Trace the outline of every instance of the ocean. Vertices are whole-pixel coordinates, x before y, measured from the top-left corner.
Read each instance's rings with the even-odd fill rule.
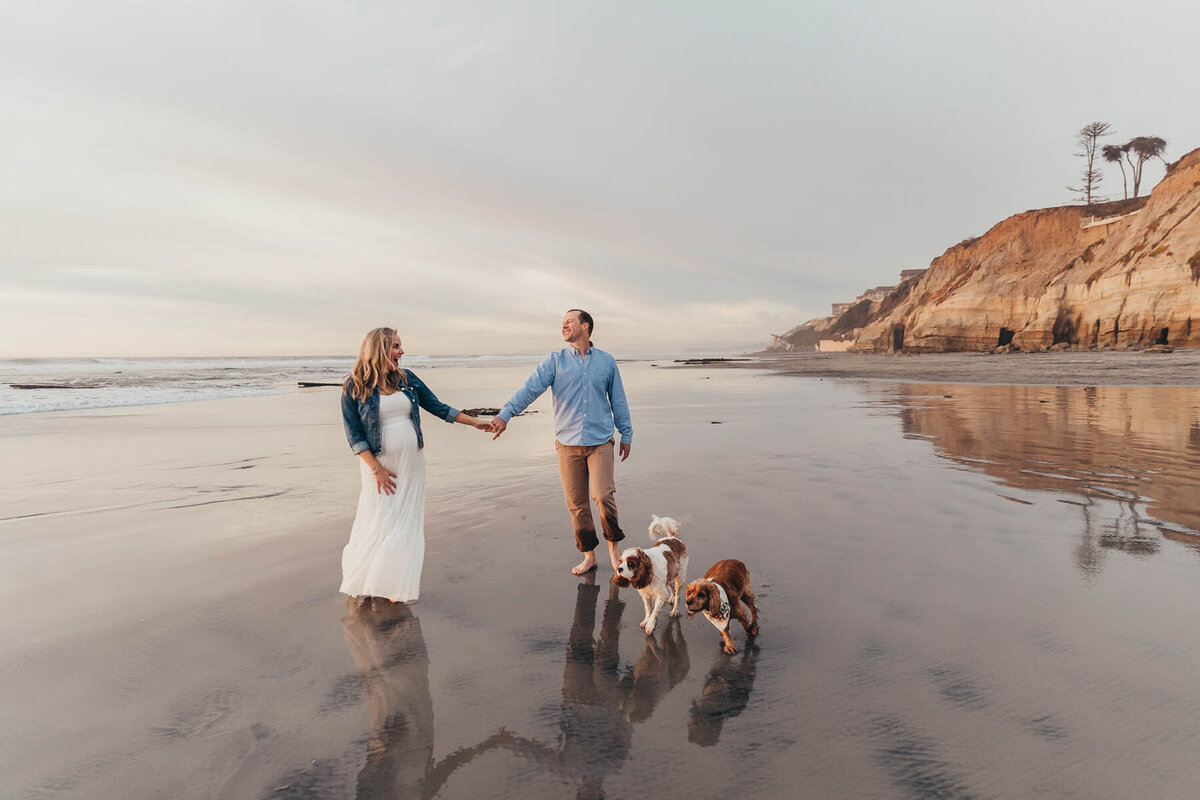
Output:
[[[313,356],[309,357],[257,357],[0,359],[0,415],[154,404],[288,393],[297,389],[298,382],[339,382],[350,372],[355,356]],[[503,354],[499,355],[472,355],[404,356],[403,365],[416,371],[449,367],[470,368],[534,366],[543,354]],[[621,360],[672,359],[682,355],[641,353],[627,356],[621,353]]]

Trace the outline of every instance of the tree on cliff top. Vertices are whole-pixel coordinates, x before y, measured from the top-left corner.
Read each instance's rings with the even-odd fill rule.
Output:
[[[1085,160],[1085,165],[1081,175],[1081,184],[1078,188],[1066,187],[1071,191],[1081,196],[1087,206],[1092,206],[1094,199],[1098,199],[1098,188],[1103,176],[1096,159],[1099,137],[1110,135],[1111,123],[1096,121],[1086,125],[1079,130],[1076,140],[1079,148],[1075,155]]]
[[[1116,163],[1121,169],[1123,179],[1124,195],[1124,199],[1128,200],[1128,182],[1127,175],[1124,168],[1124,159],[1127,146],[1115,145],[1105,145],[1102,149],[1102,155],[1106,162]]]
[[[1124,147],[1125,155],[1130,164],[1133,174],[1134,198],[1138,197],[1142,174],[1142,170],[1145,162],[1153,158],[1158,158],[1166,163],[1163,157],[1167,143],[1165,139],[1158,137],[1149,137],[1142,136],[1131,139]]]
[[[1125,171],[1125,162],[1130,166],[1133,179],[1133,198],[1139,197],[1143,168],[1146,161],[1156,158],[1166,163],[1163,157],[1167,143],[1165,139],[1158,137],[1139,136],[1122,145],[1105,145],[1101,152],[1105,161],[1118,164],[1121,169],[1125,188],[1125,199],[1128,199],[1128,177]]]

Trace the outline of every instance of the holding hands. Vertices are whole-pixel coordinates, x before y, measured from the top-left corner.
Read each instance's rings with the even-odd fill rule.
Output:
[[[497,416],[492,419],[488,425],[488,430],[494,433],[493,440],[497,439],[506,429],[507,425],[504,420]]]

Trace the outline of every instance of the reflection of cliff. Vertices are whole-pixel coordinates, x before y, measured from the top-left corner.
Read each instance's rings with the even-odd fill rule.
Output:
[[[1142,554],[1155,552],[1164,537],[1200,547],[1200,389],[1189,387],[1093,387],[900,385],[898,389],[905,435],[927,438],[940,455],[989,474],[1010,487],[1063,492],[1079,496],[1083,526],[1079,563],[1086,569],[1095,569],[1101,550],[1120,550]]]

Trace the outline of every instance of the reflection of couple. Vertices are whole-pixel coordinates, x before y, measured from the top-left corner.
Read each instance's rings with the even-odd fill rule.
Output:
[[[659,639],[648,636],[637,664],[622,670],[618,645],[621,617],[625,607],[614,584],[609,585],[598,637],[595,631],[599,590],[591,576],[579,585],[564,667],[559,723],[562,736],[556,748],[502,730],[476,745],[455,751],[435,765],[433,758],[433,710],[428,681],[429,662],[419,622],[408,605],[377,600],[359,604],[350,599],[343,623],[346,641],[365,689],[371,721],[368,758],[358,778],[358,797],[433,797],[454,771],[482,753],[503,748],[553,774],[579,784],[579,797],[602,797],[603,776],[620,768],[629,755],[634,724],[648,719],[664,695],[687,675],[690,661],[677,619],[671,621]]]
[[[597,636],[596,621],[600,590],[591,576],[579,585],[565,656],[559,723],[561,738],[555,747],[502,730],[476,745],[455,750],[438,762],[434,761],[434,716],[429,684],[429,660],[419,621],[407,604],[375,600],[361,604],[349,599],[343,622],[345,639],[364,687],[371,723],[367,759],[357,778],[359,800],[371,798],[427,798],[435,796],[455,771],[483,753],[504,749],[550,773],[578,784],[577,797],[601,797],[604,776],[619,769],[629,756],[634,725],[648,720],[666,694],[686,677],[691,663],[678,619],[671,620],[660,637],[646,637],[636,665],[622,667],[618,646],[621,618],[625,607],[614,584],[609,586]],[[737,715],[747,704],[754,678],[757,649],[749,645],[737,659],[719,652],[698,699],[693,702],[688,725],[688,740],[703,746],[717,743],[724,720]]]
[[[579,575],[595,569],[598,541],[588,496],[597,504],[601,525],[615,571],[623,534],[618,524],[614,480],[614,427],[621,433],[620,460],[628,458],[633,437],[629,411],[615,358],[590,344],[594,321],[588,312],[573,308],[563,318],[562,335],[568,346],[546,357],[495,418],[488,423],[441,402],[413,372],[398,366],[403,350],[395,329],[378,327],[367,334],[351,374],[343,386],[341,409],[347,439],[353,452],[360,457],[362,486],[350,539],[343,552],[342,592],[353,597],[382,597],[399,603],[417,600],[424,553],[424,498],[425,468],[420,408],[448,422],[467,424],[500,437],[511,420],[548,389],[552,389],[558,460],[564,494],[572,519],[577,545],[585,559],[571,571]]]

